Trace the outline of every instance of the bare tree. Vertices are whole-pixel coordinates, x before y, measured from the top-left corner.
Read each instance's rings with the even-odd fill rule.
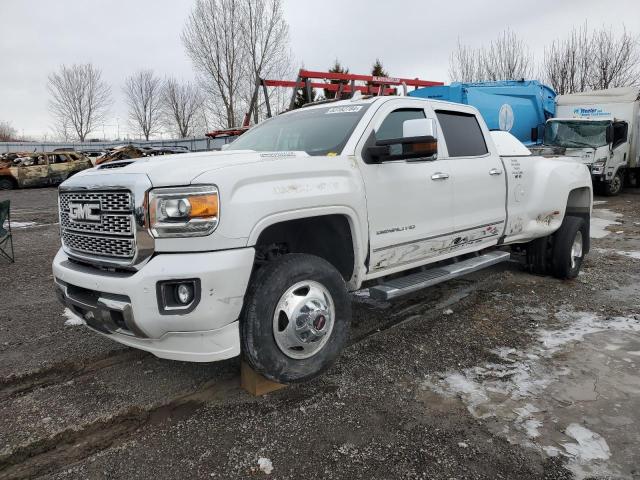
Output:
[[[511,30],[507,29],[501,33],[499,37],[486,46],[475,49],[458,42],[456,50],[451,54],[449,72],[452,80],[465,82],[482,81],[510,80],[531,77],[534,63],[533,56],[524,42]]]
[[[281,0],[197,0],[182,33],[182,40],[198,74],[200,86],[206,95],[208,108],[219,126],[232,127],[239,124],[251,101],[255,90],[255,81],[257,77],[285,76],[291,73],[291,56],[289,48],[288,25],[284,19]],[[253,113],[256,122],[263,107],[257,97]],[[270,98],[274,92],[269,92]]]
[[[559,94],[565,94],[584,91],[589,88],[592,74],[594,43],[585,22],[580,28],[574,27],[566,38],[562,40],[554,40],[550,46],[545,49],[545,56],[541,68],[540,76]]]
[[[132,126],[143,134],[146,140],[149,140],[150,135],[157,132],[159,128],[161,119],[162,82],[159,78],[155,76],[152,70],[142,70],[127,78],[123,89],[129,109],[129,120]]]
[[[291,57],[289,49],[289,27],[283,16],[281,0],[242,0],[240,4],[243,18],[242,27],[242,45],[245,50],[245,60],[252,79],[267,78],[273,75],[280,76],[287,73],[291,66]],[[256,93],[254,82],[248,82],[247,93],[252,94]],[[256,100],[254,111],[254,123],[258,122],[259,105]]]
[[[481,74],[479,64],[479,51],[462,44],[458,38],[457,46],[455,50],[451,53],[449,61],[449,75],[452,81],[469,82],[481,81]]]
[[[591,83],[593,89],[606,89],[610,88],[636,85],[640,84],[640,49],[638,37],[631,36],[624,27],[618,37],[614,34],[611,27],[603,28],[593,34],[593,65]]]
[[[202,110],[203,97],[197,85],[190,83],[179,83],[175,78],[169,78],[164,83],[162,99],[165,122],[167,126],[177,134],[181,138],[186,138],[194,135],[196,126],[202,121]]]
[[[482,49],[480,57],[480,67],[484,78],[489,81],[522,79],[531,77],[532,73],[533,57],[529,49],[521,39],[512,31],[507,29],[495,40],[491,42],[488,48]]]
[[[62,65],[59,71],[51,74],[48,79],[48,89],[51,95],[50,108],[57,124],[68,123],[80,141],[84,141],[86,137],[99,123],[103,122],[111,102],[111,88],[101,79],[101,71],[90,64],[75,64],[70,66]]]
[[[17,133],[16,129],[12,126],[10,122],[4,121],[0,121],[0,141],[5,142],[11,141],[17,139]]]
[[[232,127],[238,123],[240,115],[237,106],[245,71],[245,50],[242,38],[242,23],[243,19],[241,6],[236,0],[197,0],[182,33],[182,39],[188,55],[191,59],[200,77],[202,86],[209,99],[213,99],[212,108],[220,115],[225,126]]]

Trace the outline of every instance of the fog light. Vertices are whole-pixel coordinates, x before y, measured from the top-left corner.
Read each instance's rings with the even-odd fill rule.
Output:
[[[192,284],[180,283],[182,284],[178,284],[175,291],[177,300],[180,304],[185,305],[189,304],[193,299],[193,288]]]
[[[159,312],[163,315],[178,314],[178,315],[188,313],[194,310],[197,306],[200,300],[201,294],[201,286],[200,279],[185,279],[169,280],[158,282],[156,287]]]

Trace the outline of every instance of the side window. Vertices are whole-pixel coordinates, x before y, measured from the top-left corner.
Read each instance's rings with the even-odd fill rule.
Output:
[[[628,124],[625,122],[613,122],[613,148],[614,148],[627,141],[628,129]]]
[[[449,157],[462,157],[486,155],[488,151],[484,136],[475,115],[460,112],[444,111],[435,111],[448,149]]]
[[[393,111],[388,114],[376,132],[376,140],[387,140],[397,138],[401,138],[403,135],[403,123],[407,120],[426,118],[425,114],[423,109],[404,108]],[[399,145],[391,145],[391,149],[390,153],[393,155],[397,155],[402,153],[402,146],[398,144]]]

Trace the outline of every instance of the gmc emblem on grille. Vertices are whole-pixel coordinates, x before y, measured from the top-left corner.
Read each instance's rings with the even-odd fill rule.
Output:
[[[68,204],[69,210],[69,219],[78,222],[101,222],[100,211],[101,207],[100,203],[75,203],[71,202]]]

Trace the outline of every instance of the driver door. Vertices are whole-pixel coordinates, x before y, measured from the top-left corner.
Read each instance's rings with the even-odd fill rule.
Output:
[[[435,114],[426,103],[408,100],[404,102],[389,102],[383,105],[376,114],[356,150],[356,155],[360,157],[365,186],[368,215],[370,246],[369,257],[369,277],[382,276],[415,264],[416,266],[446,255],[447,246],[451,239],[453,230],[453,195],[452,184],[449,180],[450,161],[445,159],[396,160],[379,163],[366,163],[366,148],[376,141],[403,137],[403,122],[422,118],[435,119]]]

